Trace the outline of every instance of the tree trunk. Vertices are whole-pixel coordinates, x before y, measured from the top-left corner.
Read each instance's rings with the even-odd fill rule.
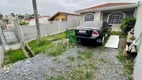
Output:
[[[36,25],[37,31],[37,39],[39,43],[41,39],[41,36],[39,24],[38,12],[37,7],[36,0],[32,0],[34,13]]]

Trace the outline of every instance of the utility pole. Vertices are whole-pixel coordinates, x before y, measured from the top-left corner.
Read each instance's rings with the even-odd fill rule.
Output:
[[[40,42],[41,38],[40,28],[38,15],[37,5],[36,0],[32,0],[33,7],[35,19],[37,31],[37,38],[38,42]]]

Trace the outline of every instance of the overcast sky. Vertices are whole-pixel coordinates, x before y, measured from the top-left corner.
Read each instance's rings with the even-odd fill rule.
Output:
[[[43,14],[51,16],[57,12],[59,11],[66,12],[70,12],[72,13],[76,10],[88,7],[98,5],[96,4],[101,4],[109,2],[137,2],[140,0],[37,0],[38,10],[40,14]],[[11,13],[33,13],[32,0],[0,0],[0,13],[6,14]]]

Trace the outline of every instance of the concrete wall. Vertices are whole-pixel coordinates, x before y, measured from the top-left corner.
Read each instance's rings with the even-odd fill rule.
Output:
[[[135,27],[135,34],[134,34],[136,38],[136,40],[138,40],[137,44],[138,54],[135,61],[134,72],[134,80],[142,80],[142,5],[138,8],[137,13],[137,21]],[[139,38],[140,36],[140,40]]]
[[[44,36],[50,35],[57,34],[64,31],[69,28],[73,28],[78,26],[78,24],[79,24],[77,19],[72,19],[64,22],[56,21],[55,21],[49,24],[41,24],[40,27],[41,31],[41,35]],[[37,36],[36,27],[34,26],[21,26],[21,30],[22,30],[24,34],[26,39],[29,40],[35,39]]]
[[[46,17],[41,17],[43,18],[39,18],[39,23],[42,24],[48,24],[49,23],[48,19],[50,18]],[[29,26],[33,26],[36,25],[35,20],[36,19],[33,19],[29,21]]]

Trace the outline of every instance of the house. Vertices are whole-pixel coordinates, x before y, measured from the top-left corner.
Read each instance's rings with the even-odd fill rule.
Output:
[[[50,22],[47,20],[51,17],[48,16],[40,16],[39,19],[39,23],[42,24],[48,24]],[[36,25],[35,20],[36,19],[30,19],[29,21],[29,25],[32,26],[32,25]]]
[[[77,14],[68,13],[62,12],[58,12],[50,18],[49,21],[66,21],[70,19],[74,19],[78,18],[79,15]]]
[[[80,24],[81,24],[86,21],[90,21],[99,20],[107,21],[108,23],[112,25],[112,29],[115,31],[120,31],[120,26],[122,22],[122,18],[123,19],[127,17],[131,17],[134,16],[135,18],[136,14],[136,13],[138,5],[137,3],[107,3],[103,4],[95,6],[88,8],[75,11],[75,12],[80,14]]]

